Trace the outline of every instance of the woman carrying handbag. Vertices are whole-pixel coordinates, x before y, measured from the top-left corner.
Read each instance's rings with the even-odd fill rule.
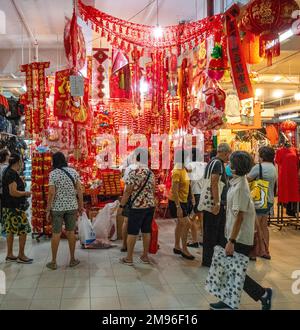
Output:
[[[148,167],[148,161],[149,157],[147,149],[139,148],[135,150],[135,155],[137,163],[137,168],[129,173],[125,183],[125,190],[120,205],[119,213],[120,215],[126,206],[128,209],[128,226],[127,249],[127,256],[120,259],[121,263],[131,266],[133,265],[133,254],[136,241],[140,231],[142,232],[144,250],[142,256],[140,256],[140,261],[146,264],[150,263],[148,256],[151,234],[152,223],[155,210],[155,177],[152,171]],[[129,199],[130,199],[130,203],[128,204]]]

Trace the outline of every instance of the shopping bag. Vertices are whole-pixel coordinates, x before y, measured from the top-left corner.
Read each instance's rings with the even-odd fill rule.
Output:
[[[119,206],[119,201],[117,201],[113,203],[106,204],[104,208],[99,211],[94,221],[93,226],[96,236],[97,239],[102,239],[109,240],[107,239],[115,240],[117,239],[116,222],[117,211]]]
[[[234,252],[234,256],[230,257],[226,256],[225,250],[220,246],[216,246],[215,248],[211,267],[210,267],[208,276],[206,280],[205,290],[216,297],[229,306],[234,309],[238,309],[240,305],[241,295],[243,290],[249,259],[247,256]]]
[[[258,179],[250,183],[250,187],[251,195],[253,201],[256,209],[268,209],[268,198],[269,182],[263,179],[262,170],[262,166],[263,165],[259,164],[259,169],[260,173]]]
[[[91,244],[96,238],[96,234],[93,228],[93,226],[91,222],[88,218],[86,213],[84,212],[80,218],[79,220],[78,231],[79,238],[82,245],[89,244]]]
[[[212,210],[214,206],[214,201],[212,196],[211,187],[211,177],[213,169],[216,164],[219,160],[216,159],[213,161],[208,165],[209,167],[207,170],[206,176],[202,179],[202,185],[199,203],[198,206],[198,210],[201,211],[205,211],[212,212]],[[221,175],[224,173],[221,173],[218,185],[219,189],[219,201],[225,184],[221,181]]]
[[[154,254],[156,254],[159,248],[158,241],[158,226],[155,220],[153,219],[152,223],[151,234],[150,244],[149,249],[149,253]]]

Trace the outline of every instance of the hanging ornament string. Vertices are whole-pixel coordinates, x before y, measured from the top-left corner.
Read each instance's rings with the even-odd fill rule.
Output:
[[[169,49],[177,47],[189,48],[191,44],[197,45],[200,37],[212,35],[219,31],[223,31],[223,15],[218,15],[194,22],[186,23],[174,26],[168,26],[163,28],[163,34],[160,38],[156,38],[153,32],[156,26],[149,26],[141,24],[132,23],[128,21],[117,18],[102,12],[93,7],[84,5],[81,0],[79,2],[79,10],[82,17],[86,23],[90,23],[92,29],[106,37],[108,42],[115,46],[122,48],[128,52],[128,48],[135,46],[148,49]],[[126,49],[125,43],[127,43],[127,47]]]

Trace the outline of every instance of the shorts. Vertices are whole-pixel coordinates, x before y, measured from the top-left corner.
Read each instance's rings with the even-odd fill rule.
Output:
[[[173,201],[169,200],[169,205],[168,205],[171,217],[173,218],[177,218],[177,210],[176,203]],[[188,203],[180,203],[183,213],[183,218],[188,217],[189,213],[190,213],[189,210]]]
[[[4,230],[6,234],[11,234],[20,236],[21,235],[25,235],[31,232],[31,230],[27,217],[26,212],[22,210],[16,209],[7,208],[3,208],[2,211],[3,216]]]
[[[256,209],[256,215],[261,216],[265,215],[269,215],[270,211],[273,206],[273,204],[272,203],[268,203],[267,209]]]
[[[150,234],[152,230],[152,223],[154,215],[155,209],[156,208],[148,208],[146,209],[130,209],[128,219],[128,235],[132,235],[136,236],[138,235],[140,231],[144,234]]]
[[[77,214],[78,210],[73,210],[69,211],[51,211],[52,221],[52,230],[54,234],[60,234],[62,230],[63,221],[65,223],[65,227],[66,231],[75,231],[76,226]]]

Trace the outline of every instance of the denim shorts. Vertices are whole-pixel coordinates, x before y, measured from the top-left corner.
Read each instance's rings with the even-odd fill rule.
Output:
[[[268,203],[267,209],[256,209],[256,215],[260,216],[261,215],[269,215],[270,211],[273,206],[273,204],[272,203]]]
[[[77,214],[78,210],[72,210],[68,211],[51,211],[52,221],[52,230],[54,234],[58,234],[61,233],[62,229],[63,222],[65,223],[65,227],[66,231],[75,231],[76,226]]]

